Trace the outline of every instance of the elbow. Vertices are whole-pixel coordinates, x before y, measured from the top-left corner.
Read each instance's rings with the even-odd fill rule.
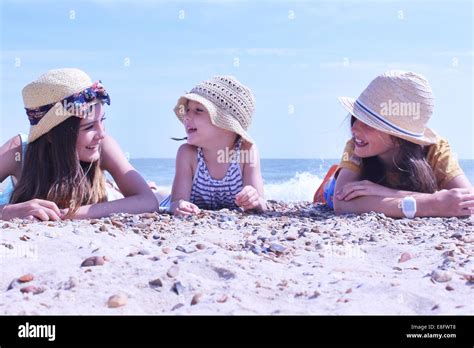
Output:
[[[344,206],[344,202],[341,201],[335,198],[334,197],[333,204],[333,208],[336,215],[339,215],[347,213],[347,211]]]
[[[143,207],[146,212],[154,212],[159,210],[159,203],[158,199],[153,192],[150,191],[150,193],[148,193],[142,197],[141,198],[144,206]]]

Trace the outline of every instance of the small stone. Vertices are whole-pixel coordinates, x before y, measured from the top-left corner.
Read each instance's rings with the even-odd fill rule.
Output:
[[[298,237],[298,232],[294,229],[290,229],[285,235],[285,239],[289,241],[293,241],[297,239]]]
[[[374,242],[378,242],[379,240],[377,236],[376,238],[376,236],[372,234],[373,235],[370,235],[369,241]]]
[[[455,289],[450,285],[448,284],[445,289],[448,291],[452,291]]]
[[[127,304],[127,300],[128,300],[126,296],[122,294],[117,294],[119,295],[113,295],[108,299],[107,304],[109,308],[115,308],[119,307],[124,306]]]
[[[200,243],[198,243],[197,245],[196,243],[196,248],[200,250],[202,250],[206,249],[206,246],[204,244]]]
[[[142,217],[148,219],[155,219],[156,217],[157,216],[153,213],[145,213],[141,214]]]
[[[17,279],[20,283],[24,283],[32,281],[34,279],[34,275],[32,274],[26,274]]]
[[[173,250],[169,247],[163,247],[162,250],[163,253],[168,254]]]
[[[168,277],[173,278],[175,278],[179,273],[179,267],[175,265],[171,266],[167,273]]]
[[[462,240],[466,243],[474,243],[474,236],[465,236]]]
[[[400,263],[405,262],[411,259],[412,257],[410,253],[404,252],[406,253],[402,253],[398,261]]]
[[[20,237],[20,240],[25,241],[27,241],[31,238],[26,235],[24,235]]]
[[[105,225],[101,225],[99,228],[99,231],[104,232],[108,231],[107,230],[107,227]]]
[[[191,301],[191,305],[195,305],[200,302],[201,299],[203,295],[200,293],[198,293],[194,295]]]
[[[180,283],[182,282],[177,282],[175,283],[174,283],[171,289],[174,293],[175,292],[178,296],[183,294],[185,290],[184,286]]]
[[[438,250],[443,250],[444,249],[443,245],[440,244],[440,245],[435,246],[435,249]]]
[[[277,253],[283,253],[286,249],[286,247],[282,245],[275,243],[271,243],[270,246],[270,250],[271,250]]]
[[[470,283],[474,283],[474,274],[465,274],[463,275],[464,279],[465,279]]]
[[[158,279],[155,279],[149,282],[149,285],[154,288],[158,287],[162,287],[163,286],[162,282],[160,278],[156,278]]]
[[[229,280],[235,278],[235,274],[232,272],[224,268],[214,267],[214,271],[218,274],[219,278],[226,280]]]
[[[196,251],[196,248],[193,246],[180,246],[180,245],[176,247],[176,250],[189,254],[190,253],[192,253]]]
[[[436,270],[431,273],[431,279],[437,282],[446,282],[451,280],[452,278],[451,274],[449,272],[445,271]]]
[[[150,226],[144,223],[135,223],[134,226],[135,228],[142,229],[146,229]]]
[[[19,290],[23,293],[32,293],[34,295],[39,294],[45,291],[44,290],[44,289],[34,286],[27,286],[22,288]]]
[[[176,304],[176,305],[172,307],[171,311],[177,310],[178,309],[184,306],[184,305],[183,303],[180,303]]]
[[[462,233],[458,231],[451,235],[451,238],[461,239],[463,236],[463,234]]]
[[[120,228],[125,228],[125,224],[118,220],[114,219],[111,220],[113,226]]]
[[[141,249],[138,253],[138,254],[143,255],[149,255],[150,253],[151,252],[146,249]]]
[[[82,262],[81,267],[102,266],[105,262],[104,257],[98,256],[94,256],[86,259]]]
[[[313,295],[312,295],[307,299],[315,299],[320,296],[320,294],[317,290],[315,291],[314,291]]]
[[[228,300],[228,296],[224,294],[225,295],[223,295],[216,301],[219,303],[223,303],[227,301]]]

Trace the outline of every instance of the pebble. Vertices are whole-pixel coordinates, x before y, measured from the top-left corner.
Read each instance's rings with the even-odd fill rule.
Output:
[[[197,251],[195,247],[193,246],[184,246],[178,245],[176,248],[176,250],[189,254]]]
[[[178,296],[183,294],[185,290],[184,286],[180,283],[182,282],[177,282],[175,283],[174,283],[171,289],[174,293],[175,292]]]
[[[198,243],[197,245],[196,243],[196,248],[200,250],[202,250],[206,249],[206,246],[204,244],[200,243]]]
[[[20,240],[25,241],[27,241],[31,238],[26,235],[24,235],[20,237]]]
[[[151,281],[149,281],[149,285],[154,288],[158,287],[162,287],[163,285],[163,284],[160,278],[156,278],[158,279],[155,279]]]
[[[34,279],[34,275],[32,274],[26,274],[17,279],[20,283],[24,283],[32,281]]]
[[[448,291],[453,291],[454,289],[451,285],[447,285],[445,289]]]
[[[411,259],[412,259],[412,257],[410,253],[404,252],[406,253],[402,253],[398,261],[400,263],[405,262]]]
[[[373,235],[370,235],[369,241],[374,242],[378,242],[379,240],[377,236],[376,238],[376,236],[372,234]]]
[[[138,254],[143,255],[149,255],[150,253],[150,251],[146,249],[141,249],[138,253]]]
[[[111,220],[113,226],[120,228],[125,228],[125,224],[118,220],[114,219]]]
[[[22,288],[19,290],[23,293],[32,293],[34,295],[39,294],[45,291],[44,290],[44,289],[34,286],[27,286]]]
[[[275,243],[271,243],[270,246],[270,250],[271,250],[277,253],[283,253],[286,249],[286,247],[282,245]]]
[[[98,256],[94,256],[86,259],[82,262],[81,267],[100,266],[104,264],[105,262],[104,257]]]
[[[227,301],[228,300],[228,296],[224,294],[225,295],[223,295],[216,301],[219,303],[223,303]]]
[[[314,291],[313,295],[309,296],[308,299],[315,299],[320,296],[320,293],[318,291]]]
[[[198,293],[194,295],[191,301],[191,305],[195,305],[200,302],[201,299],[203,295],[202,293]]]
[[[214,271],[218,274],[219,278],[226,280],[234,279],[236,277],[234,273],[227,269],[218,267],[213,267]]]
[[[107,304],[109,308],[115,308],[119,307],[124,306],[126,305],[128,300],[126,296],[122,294],[116,294],[118,295],[113,295],[108,299]]]
[[[179,273],[179,267],[175,265],[173,265],[167,272],[168,277],[173,278],[175,278]]]
[[[431,274],[431,279],[437,282],[446,282],[451,280],[452,278],[451,274],[450,273],[446,271],[434,270]]]
[[[474,236],[465,236],[463,239],[464,242],[467,243],[474,243]]]
[[[162,250],[163,253],[168,254],[173,250],[169,247],[163,247]]]
[[[458,231],[451,235],[451,238],[461,239],[463,236],[463,234],[462,233]]]
[[[293,241],[297,239],[298,237],[298,233],[296,229],[290,229],[285,235],[285,239],[289,241]]]
[[[184,306],[184,304],[180,303],[176,304],[176,305],[172,307],[171,311],[177,310],[178,309]]]

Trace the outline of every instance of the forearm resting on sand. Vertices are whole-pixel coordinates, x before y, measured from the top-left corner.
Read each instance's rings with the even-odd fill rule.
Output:
[[[334,206],[336,214],[353,213],[361,213],[373,211],[378,213],[382,213],[387,216],[397,218],[404,217],[401,207],[401,200],[405,195],[401,195],[397,197],[365,196],[360,197],[347,201],[334,199]],[[413,194],[417,202],[417,208],[416,217],[440,216],[437,210],[436,198],[434,194],[414,193]]]

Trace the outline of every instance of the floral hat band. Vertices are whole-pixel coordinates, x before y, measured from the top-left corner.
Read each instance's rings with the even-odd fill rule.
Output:
[[[74,115],[81,118],[87,117],[91,112],[92,105],[90,104],[94,99],[98,99],[102,102],[110,105],[110,97],[100,80],[99,80],[90,87],[82,91],[69,96],[61,101],[65,110]],[[39,122],[57,102],[35,108],[25,108],[31,126],[37,125]]]

